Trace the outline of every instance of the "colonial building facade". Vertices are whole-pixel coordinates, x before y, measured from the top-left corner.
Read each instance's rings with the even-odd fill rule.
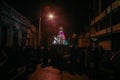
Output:
[[[110,0],[105,3],[105,2],[106,1],[102,2],[104,0],[97,0],[99,1],[93,0],[92,0],[90,6],[90,25],[91,33],[90,37],[94,39],[96,38],[98,43],[98,45],[102,46],[105,50],[120,50],[120,47],[119,49],[120,45],[120,0]]]
[[[0,45],[3,47],[25,47],[29,46],[33,48],[35,48],[40,45],[37,43],[39,42],[38,37],[38,30],[35,25],[32,24],[26,17],[22,15],[10,6],[4,2],[1,3],[0,12],[1,10],[0,15]]]

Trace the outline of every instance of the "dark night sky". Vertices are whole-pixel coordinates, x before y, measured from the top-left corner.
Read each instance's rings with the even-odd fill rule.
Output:
[[[59,22],[56,23],[63,26],[65,26],[70,29],[75,31],[72,32],[80,33],[83,32],[85,27],[88,26],[88,20],[89,22],[88,15],[88,10],[89,0],[5,0],[6,2],[16,10],[22,14],[23,15],[30,19],[35,25],[38,25],[38,21],[40,12],[42,13],[42,17],[44,13],[47,12],[48,8],[51,11],[55,12],[55,16],[56,14],[58,18],[57,21],[59,18]]]

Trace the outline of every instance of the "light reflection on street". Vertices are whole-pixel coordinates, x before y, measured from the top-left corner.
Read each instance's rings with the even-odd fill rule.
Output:
[[[75,74],[73,75],[67,72],[63,72],[63,70],[61,74],[60,70],[56,69],[51,66],[46,66],[48,67],[43,68],[39,65],[38,65],[36,70],[34,70],[36,71],[32,73],[28,78],[28,80],[89,80],[88,76],[84,75],[81,75],[81,76],[77,74]]]

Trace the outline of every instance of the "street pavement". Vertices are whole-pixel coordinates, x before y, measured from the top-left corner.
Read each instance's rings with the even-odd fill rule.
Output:
[[[51,66],[49,66],[42,68],[40,64],[38,66],[37,64],[37,69],[32,73],[28,76],[28,80],[90,80],[88,76],[86,75],[85,75],[71,74],[67,72],[61,71],[58,69],[54,68]]]

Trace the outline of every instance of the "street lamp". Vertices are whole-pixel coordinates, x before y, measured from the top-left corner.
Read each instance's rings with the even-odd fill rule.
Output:
[[[42,29],[41,22],[42,19],[40,15],[39,22],[39,47],[41,45],[42,37],[42,30],[41,27]],[[51,20],[53,20],[54,16],[52,13],[49,13],[47,17]]]
[[[49,19],[53,19],[54,17],[54,16],[51,12],[48,16]]]

